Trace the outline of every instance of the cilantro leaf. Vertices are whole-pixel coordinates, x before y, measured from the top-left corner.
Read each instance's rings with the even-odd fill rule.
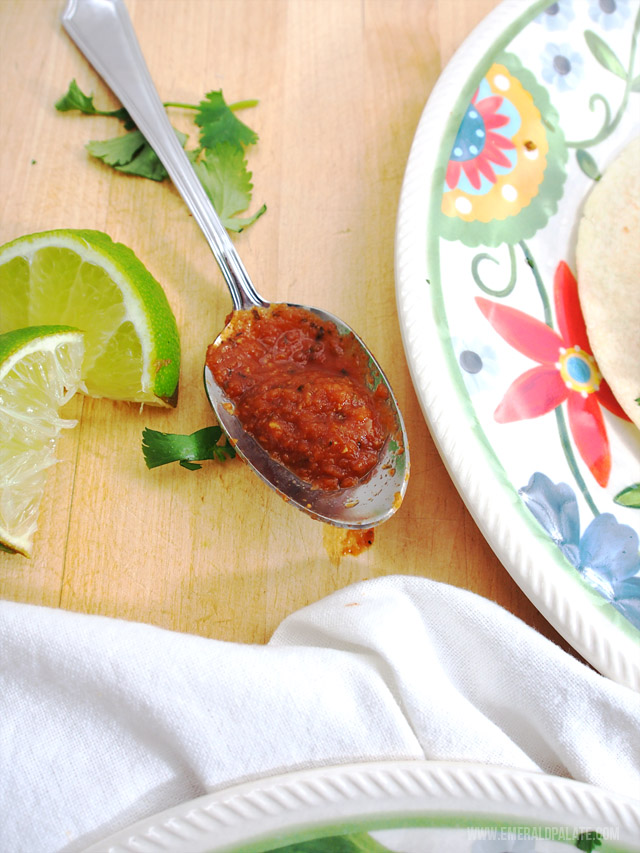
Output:
[[[253,144],[257,141],[258,137],[256,133],[236,117],[230,107],[226,104],[221,90],[208,92],[201,102],[194,121],[201,128],[200,139],[201,148],[211,149],[226,143],[231,143],[240,148]]]
[[[124,122],[127,127],[134,127],[133,123],[127,111],[122,107],[116,110],[107,111],[103,111],[96,108],[93,102],[93,95],[86,95],[82,91],[74,78],[70,84],[67,93],[58,100],[54,105],[57,110],[62,112],[76,110],[88,115],[93,115],[108,116],[117,118]]]
[[[193,164],[199,178],[226,228],[238,232],[249,225],[265,212],[266,208],[264,204],[256,213],[247,218],[239,218],[237,214],[247,209],[251,200],[253,187],[243,151],[230,142],[216,146],[215,150],[207,150],[202,158]]]
[[[164,105],[195,110],[195,122],[200,128],[200,147],[195,150],[185,150],[223,223],[229,230],[238,232],[249,226],[267,210],[265,204],[252,216],[242,217],[237,215],[247,210],[251,202],[253,188],[244,155],[245,147],[258,141],[257,134],[235,116],[234,110],[255,106],[256,101],[248,100],[227,105],[221,91],[211,91],[198,105],[169,102]],[[128,133],[104,140],[92,140],[86,146],[89,153],[118,171],[160,182],[168,177],[166,170],[125,109],[102,111],[95,107],[92,95],[86,95],[73,79],[69,86],[67,93],[55,103],[56,109],[63,111],[78,110],[87,115],[112,116],[123,122]],[[189,137],[174,129],[184,149]]]
[[[87,143],[86,147],[90,154],[116,169],[122,172],[148,178],[157,181],[163,181],[167,176],[167,172],[159,159],[143,135],[139,130],[133,130],[124,135],[101,141],[94,140]],[[183,148],[188,138],[187,135],[175,130]]]
[[[107,164],[115,167],[129,164],[135,157],[146,142],[142,133],[138,130],[133,130],[124,135],[101,141],[95,140],[88,142],[85,146],[92,156],[97,157]]]
[[[199,430],[189,435],[173,434],[165,433],[148,428],[143,429],[142,449],[146,464],[149,469],[174,462],[179,462],[181,466],[193,470],[202,468],[197,462],[207,460],[223,461],[235,457],[235,451],[223,433],[220,426],[214,425]]]

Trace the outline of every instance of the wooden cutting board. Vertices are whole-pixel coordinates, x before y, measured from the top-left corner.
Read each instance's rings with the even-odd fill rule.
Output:
[[[230,310],[229,295],[201,234],[172,186],[121,175],[89,158],[84,143],[118,133],[114,120],[57,113],[53,106],[73,78],[103,109],[117,106],[112,96],[63,31],[59,21],[64,4],[55,0],[0,0],[0,69],[4,95],[0,101],[0,243],[30,232],[57,227],[97,228],[131,247],[165,287],[179,324],[183,349],[179,405],[171,411],[76,397],[65,412],[80,423],[59,442],[59,464],[49,473],[32,559],[0,554],[0,597],[139,621],[224,640],[263,643],[287,614],[355,581],[396,573],[423,576],[467,588],[496,601],[565,647],[494,556],[460,499],[431,440],[413,390],[400,339],[394,292],[394,227],[401,181],[418,119],[440,71],[465,36],[497,4],[497,0],[128,0],[130,12],[157,87],[165,100],[197,102],[210,90],[221,88],[228,102],[257,97],[259,104],[241,116],[261,137],[248,156],[254,182],[254,209],[266,202],[267,214],[233,240],[264,297],[319,305],[346,319],[368,342],[389,376],[405,415],[411,445],[412,473],[406,498],[397,516],[375,531],[374,544],[358,556],[341,556],[339,534],[286,505],[237,460],[224,464],[208,463],[193,473],[177,465],[148,471],[140,448],[143,428],[189,433],[212,422],[202,383],[203,354]],[[174,124],[194,134],[187,113],[172,111]]]

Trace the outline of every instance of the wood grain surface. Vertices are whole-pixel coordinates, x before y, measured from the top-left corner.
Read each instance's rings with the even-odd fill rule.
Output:
[[[118,133],[113,119],[57,113],[53,106],[73,78],[105,109],[117,105],[113,97],[61,28],[59,0],[0,0],[0,80],[0,242],[51,227],[98,228],[131,247],[165,288],[178,320],[183,350],[179,405],[171,411],[76,397],[65,412],[80,423],[59,442],[59,463],[49,474],[31,559],[0,553],[0,596],[8,599],[139,621],[219,639],[263,644],[287,614],[353,582],[388,574],[418,575],[464,587],[496,601],[566,648],[493,554],[458,495],[428,433],[411,381],[401,342],[394,292],[394,231],[401,182],[417,122],[439,73],[468,33],[497,4],[497,0],[129,0],[128,6],[154,80],[164,100],[196,102],[212,89],[222,89],[228,102],[256,98],[259,104],[242,116],[260,135],[248,158],[254,181],[254,209],[266,202],[267,214],[233,239],[259,291],[268,299],[316,304],[341,316],[367,340],[388,375],[406,417],[413,470],[406,498],[398,514],[376,530],[374,544],[360,556],[337,556],[332,531],[288,506],[237,460],[192,472],[175,465],[148,471],[140,448],[143,427],[187,434],[212,422],[201,379],[205,349],[224,323],[231,301],[208,247],[173,186],[118,174],[88,156],[84,143]],[[194,133],[188,117],[177,110],[170,115],[177,126]]]

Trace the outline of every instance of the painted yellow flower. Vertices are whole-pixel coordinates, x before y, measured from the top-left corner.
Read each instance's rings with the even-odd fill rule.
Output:
[[[557,118],[546,92],[514,56],[505,53],[487,72],[481,80],[461,121],[448,159],[442,203],[444,237],[458,239],[469,245],[496,245],[505,241],[513,243],[530,236],[545,225],[550,215],[556,210],[565,176],[563,168],[567,155]]]

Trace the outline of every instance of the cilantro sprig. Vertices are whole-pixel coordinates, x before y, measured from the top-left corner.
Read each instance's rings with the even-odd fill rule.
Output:
[[[93,95],[87,95],[82,92],[74,78],[69,85],[67,93],[58,100],[55,105],[56,109],[60,111],[68,111],[77,110],[87,115],[98,115],[118,118],[124,123],[126,129],[131,129],[135,126],[127,112],[123,107],[116,110],[104,111],[97,108],[93,102]]]
[[[236,454],[234,449],[224,434],[220,426],[216,425],[203,428],[189,435],[165,433],[148,428],[143,429],[142,449],[146,464],[149,469],[175,462],[190,470],[196,470],[202,467],[199,462],[209,460],[223,461],[234,458]]]
[[[219,216],[227,229],[238,232],[255,222],[266,210],[264,203],[253,215],[241,217],[251,204],[253,187],[252,176],[247,164],[246,149],[257,142],[258,135],[235,115],[235,111],[255,106],[257,101],[247,100],[228,105],[221,91],[211,91],[197,104],[166,102],[165,107],[192,111],[199,135],[197,148],[187,149],[188,135],[175,130]],[[67,91],[54,105],[61,112],[78,111],[85,115],[110,117],[120,120],[126,132],[105,140],[92,140],[85,145],[89,153],[117,171],[161,182],[167,178],[166,170],[125,109],[101,110],[94,105],[94,96],[85,94],[73,79]]]

